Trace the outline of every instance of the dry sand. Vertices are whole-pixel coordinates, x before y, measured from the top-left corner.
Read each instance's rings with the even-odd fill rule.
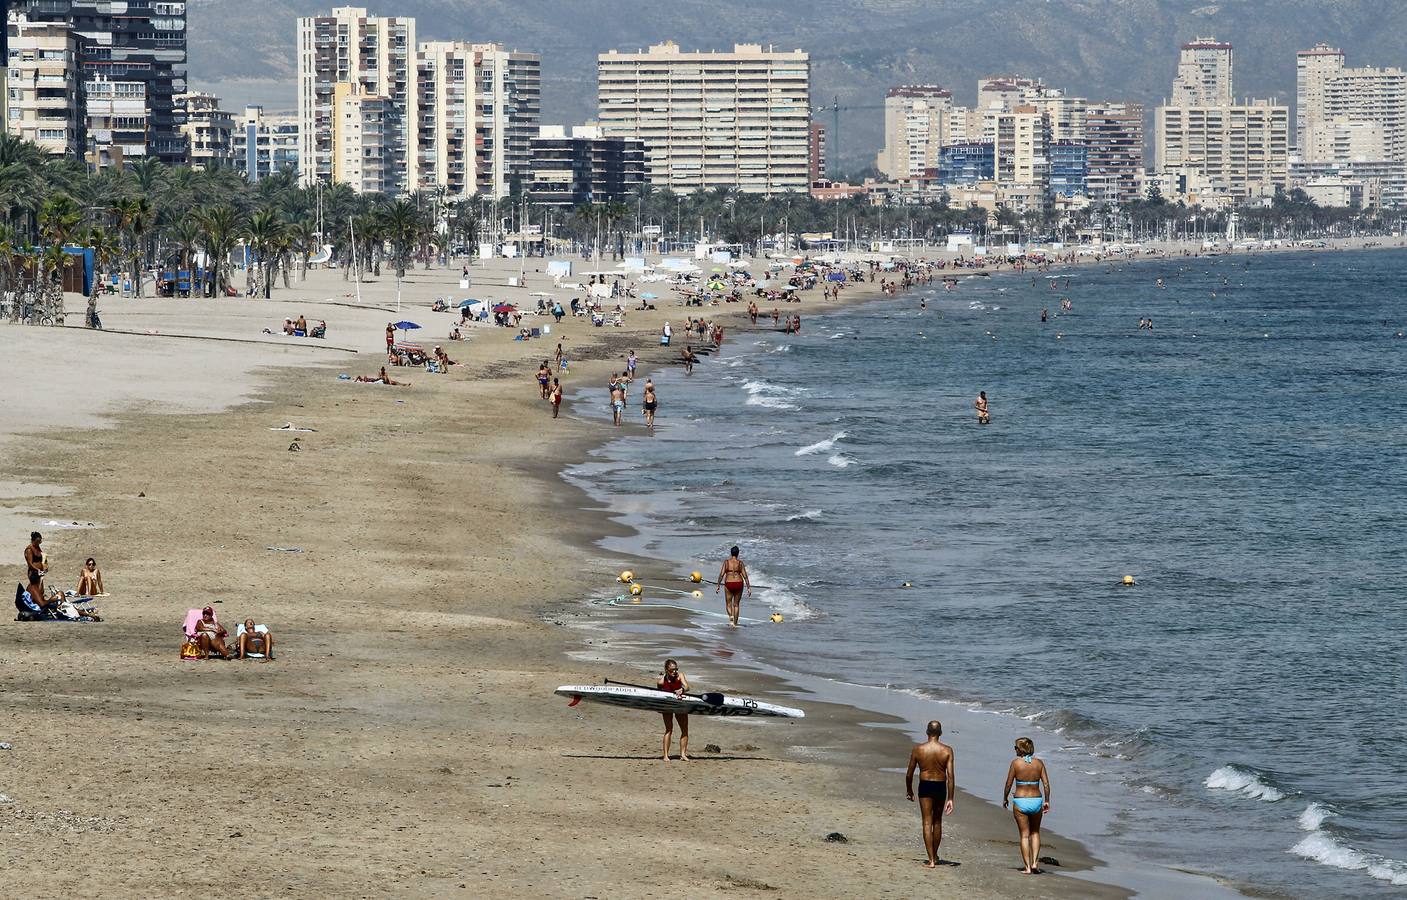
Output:
[[[345,306],[350,288],[336,273],[319,273],[275,300],[104,301],[104,323],[127,334],[0,326],[18,347],[4,374],[21,388],[4,408],[3,534],[17,579],[24,532],[37,520],[82,520],[102,528],[48,531],[45,545],[63,587],[87,554],[102,562],[109,591],[100,625],[0,623],[1,738],[15,748],[0,755],[0,893],[12,896],[750,896],[1123,896],[1123,891],[1069,876],[1092,866],[1082,847],[1049,834],[1044,852],[1061,860],[1057,875],[1020,876],[1011,820],[995,807],[961,795],[942,852],[962,864],[924,872],[915,812],[888,766],[903,765],[906,738],[893,730],[859,727],[876,716],[807,699],[804,722],[694,722],[694,763],[658,761],[659,719],[587,704],[571,710],[550,692],[559,684],[644,673],[659,662],[619,632],[563,628],[625,563],[649,572],[650,561],[606,559],[591,544],[614,526],[557,473],[605,436],[601,425],[572,417],[553,422],[531,376],[560,338],[573,361],[567,387],[599,386],[630,344],[646,369],[673,361],[653,338],[663,320],[686,316],[662,290],[657,313],[629,313],[626,329],[593,329],[579,320],[525,346],[503,329],[477,328],[468,344],[444,344],[461,365],[447,377],[395,370],[412,388],[350,384],[334,376],[376,372],[394,286],[389,276],[363,288],[364,309]],[[248,616],[270,625],[279,648],[276,662],[180,662],[179,631],[186,609],[211,604],[229,627]],[[455,317],[425,310],[434,295],[457,295],[458,269],[411,273],[401,316],[426,324],[421,343],[441,343]],[[298,313],[329,320],[329,343],[358,353],[258,333]],[[703,674],[724,689],[779,696],[783,686],[720,665]],[[476,274],[475,296],[519,298],[546,285],[543,275],[521,290],[489,286],[516,265]],[[638,673],[582,661],[607,641]],[[295,435],[269,430],[288,421],[317,431]],[[824,308],[808,293],[802,315]]]

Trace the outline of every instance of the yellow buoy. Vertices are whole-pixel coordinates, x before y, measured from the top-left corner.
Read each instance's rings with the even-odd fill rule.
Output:
[[[639,604],[642,600],[638,597],[634,597],[630,600],[632,604]]]
[[[1122,580],[1122,584],[1126,586],[1132,586],[1136,584],[1135,578],[1131,575],[1125,575]]]
[[[699,590],[694,590],[690,595],[695,599],[702,599],[704,596],[703,592]]]
[[[634,575],[633,571],[629,570],[621,571],[619,578],[619,581],[627,584],[633,581]]]
[[[689,580],[693,583],[697,584],[702,582],[703,578],[702,573],[695,571],[690,573]]]
[[[630,587],[630,594],[633,596],[640,596],[643,592],[643,587],[638,584],[632,584]]]
[[[779,613],[773,613],[770,618],[773,623],[783,623],[783,616]]]

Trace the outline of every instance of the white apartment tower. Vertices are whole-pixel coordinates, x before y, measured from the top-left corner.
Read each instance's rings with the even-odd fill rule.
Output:
[[[1182,45],[1177,73],[1172,88],[1171,105],[1187,107],[1204,106],[1230,106],[1234,101],[1232,78],[1232,44],[1209,38],[1199,37]]]
[[[875,163],[880,171],[892,179],[919,177],[938,166],[940,148],[949,141],[946,132],[953,106],[951,92],[936,85],[905,85],[889,88],[884,103],[885,144]]]
[[[1021,185],[1037,187],[1044,191],[1049,185],[1050,168],[1048,154],[1050,128],[1048,118],[1034,106],[1018,106],[1008,110],[992,109],[985,111],[988,132],[992,135],[995,166],[995,182],[1000,185]]]
[[[1239,105],[1197,106],[1165,106],[1158,109],[1155,121],[1157,150],[1156,171],[1165,172],[1177,169],[1197,171],[1215,184],[1223,185],[1234,197],[1243,198],[1271,194],[1276,186],[1285,185],[1288,167],[1289,112],[1287,107],[1267,101],[1247,101]]]
[[[13,13],[8,21],[7,108],[5,127],[8,133],[37,145],[51,155],[81,157],[86,150],[84,87],[80,65],[80,38],[67,24],[52,22],[32,22]]]
[[[203,171],[232,166],[234,162],[232,139],[235,126],[233,116],[222,109],[219,98],[204,92],[188,92],[177,96],[176,100],[186,111],[186,120],[180,127],[181,133],[185,136],[188,156],[188,163],[192,168]]]
[[[298,112],[300,131],[299,167],[302,184],[336,180],[336,171],[373,170],[382,174],[361,183],[377,183],[388,193],[404,193],[419,183],[418,129],[420,94],[417,82],[415,19],[411,18],[370,16],[364,8],[340,7],[325,16],[302,17],[297,20]],[[334,127],[341,120],[336,85],[352,84],[357,90],[342,93],[342,105],[355,96],[357,105],[371,112],[380,124],[380,139],[364,146],[363,151],[384,154],[385,160],[367,161],[349,168],[347,153],[333,144],[338,137],[352,134],[346,128]]]
[[[683,52],[671,41],[632,54],[612,50],[598,57],[599,122],[606,136],[641,140],[645,148],[648,181],[678,191],[723,188],[766,194],[806,191],[809,186],[810,56],[801,50],[779,51],[754,44],[737,44],[731,52]]]
[[[1379,127],[1384,160],[1407,161],[1407,73],[1398,68],[1346,67],[1340,50],[1322,44],[1297,54],[1297,106],[1296,117],[1298,149],[1305,162],[1346,162],[1340,155],[1344,147],[1357,144],[1359,150],[1371,148],[1373,129],[1352,126],[1372,123]]]

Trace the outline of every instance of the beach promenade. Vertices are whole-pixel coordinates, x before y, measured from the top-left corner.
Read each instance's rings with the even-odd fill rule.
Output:
[[[3,881],[27,896],[323,895],[328,896],[649,896],[663,894],[901,896],[950,890],[968,896],[1117,896],[1084,880],[1021,878],[1006,815],[961,794],[942,852],[963,865],[924,872],[915,813],[888,767],[903,764],[906,736],[858,727],[875,716],[803,697],[804,723],[695,723],[693,764],[659,763],[657,717],[597,707],[568,709],[552,688],[607,676],[647,678],[656,660],[640,659],[635,673],[572,661],[581,633],[552,624],[600,593],[620,564],[590,546],[614,526],[558,475],[608,430],[571,414],[553,422],[532,375],[561,339],[572,362],[566,390],[595,392],[633,347],[645,374],[676,359],[654,336],[689,313],[663,295],[656,312],[630,312],[621,329],[568,320],[547,339],[515,343],[512,329],[477,327],[463,345],[442,340],[457,317],[426,310],[434,296],[457,295],[458,266],[409,273],[394,315],[394,277],[362,285],[362,308],[338,272],[319,272],[273,300],[104,300],[106,333],[4,326],[24,350],[4,363],[20,397],[7,406],[4,534],[16,560],[30,528],[40,528],[60,587],[89,555],[99,558],[110,592],[96,626],[0,622],[0,690],[7,696],[1,813]],[[269,663],[180,662],[180,624],[188,609],[210,605],[230,625],[251,616],[277,634],[279,659]],[[411,388],[348,383],[337,374],[374,375],[383,362],[384,324],[399,317],[423,323],[421,344],[442,344],[462,363],[445,376],[393,369]],[[327,342],[261,334],[298,314],[329,322]],[[530,269],[527,288],[496,288],[497,273],[476,271],[475,295],[510,300],[547,284]],[[1089,866],[1081,847],[1052,836],[1046,846],[1067,874]],[[736,671],[718,688],[762,694],[778,687]],[[742,305],[703,311],[739,334]],[[824,308],[813,290],[799,307],[808,316]],[[862,300],[869,285],[848,289],[840,302]],[[662,397],[661,419],[680,413]],[[272,431],[288,422],[315,432]],[[70,847],[56,866],[53,846]],[[836,830],[850,843],[824,842]]]

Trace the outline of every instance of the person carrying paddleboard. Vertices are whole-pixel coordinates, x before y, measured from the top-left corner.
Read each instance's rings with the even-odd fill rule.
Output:
[[[680,748],[680,760],[689,761],[687,753],[689,718],[687,713],[662,712],[664,722],[663,751],[663,761],[671,761],[669,755],[674,723],[677,719],[680,730],[679,744]],[[669,692],[681,697],[690,689],[687,680],[680,672],[677,663],[673,658],[665,661],[664,676],[656,683],[659,690]]]
[[[750,598],[751,592],[750,579],[745,565],[739,557],[740,549],[737,545],[730,549],[730,555],[721,566],[715,593],[724,589],[726,610],[732,626],[737,627],[739,622],[741,598],[745,587]]]

